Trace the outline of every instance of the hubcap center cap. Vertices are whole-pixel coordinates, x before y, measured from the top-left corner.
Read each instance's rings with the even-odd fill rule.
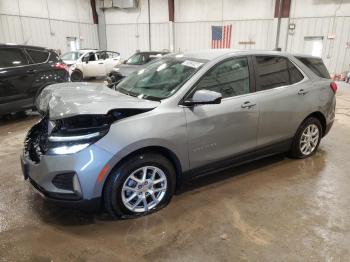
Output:
[[[146,180],[146,181],[139,185],[138,188],[140,192],[146,192],[152,188],[152,185],[150,180]]]

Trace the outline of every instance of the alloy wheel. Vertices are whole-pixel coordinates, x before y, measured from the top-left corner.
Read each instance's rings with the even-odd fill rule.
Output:
[[[314,124],[309,124],[304,130],[301,136],[299,145],[301,153],[306,156],[312,154],[316,148],[318,144],[319,140],[320,132],[318,127]]]
[[[133,212],[141,213],[142,212],[146,212],[156,207],[162,200],[166,194],[167,188],[167,178],[164,172],[160,168],[153,166],[145,166],[137,169],[130,174],[127,178],[124,183],[121,191],[123,204],[124,204],[126,208]]]

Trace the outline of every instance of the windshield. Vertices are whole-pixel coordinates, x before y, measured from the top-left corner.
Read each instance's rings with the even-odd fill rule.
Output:
[[[130,57],[126,62],[126,64],[133,65],[140,65],[144,63],[143,58],[144,58],[142,54],[138,53],[140,54],[136,54]]]
[[[81,52],[75,51],[73,52],[69,52],[62,55],[61,58],[63,60],[71,60],[75,61],[76,60],[82,55],[84,54]]]
[[[164,57],[152,63],[147,67],[138,71],[134,72],[117,85],[117,90],[122,93],[146,99],[155,100],[159,101],[172,95],[207,61],[191,58],[189,58],[177,55],[177,56]]]

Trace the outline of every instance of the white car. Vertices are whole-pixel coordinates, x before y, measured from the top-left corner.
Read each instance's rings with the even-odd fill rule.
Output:
[[[62,60],[71,67],[69,69],[71,81],[81,81],[85,78],[94,77],[103,77],[108,75],[112,71],[113,67],[120,63],[120,53],[111,51],[91,50],[81,50],[77,51],[69,52],[61,56]]]

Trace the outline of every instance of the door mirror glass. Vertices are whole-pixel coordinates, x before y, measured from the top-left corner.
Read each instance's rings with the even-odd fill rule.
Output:
[[[221,93],[220,93],[213,91],[203,89],[201,90],[197,90],[193,95],[191,99],[185,101],[184,104],[188,106],[190,106],[202,104],[220,104],[222,99],[222,97]]]

